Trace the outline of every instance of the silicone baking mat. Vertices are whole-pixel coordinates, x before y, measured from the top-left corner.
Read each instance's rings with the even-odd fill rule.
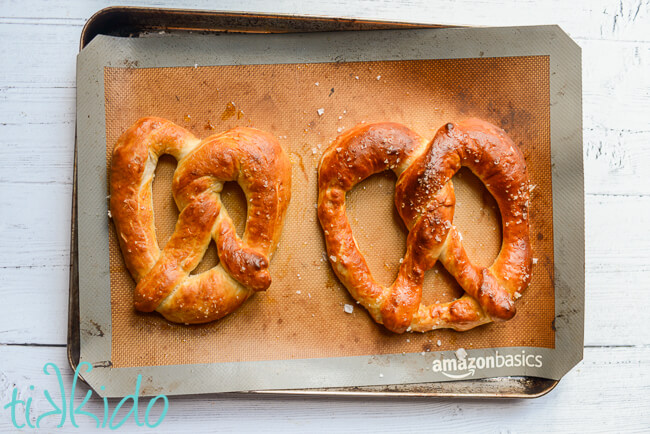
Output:
[[[107,164],[117,137],[141,116],[161,116],[179,124],[201,138],[238,126],[251,126],[274,133],[293,161],[292,197],[279,247],[271,262],[272,286],[265,292],[257,293],[233,314],[211,324],[188,326],[170,323],[158,314],[138,313],[133,307],[134,283],[124,266],[112,223],[109,228],[112,333],[111,360],[114,368],[144,366],[338,357],[501,347],[531,347],[554,348],[553,215],[550,149],[549,56],[529,56],[462,59],[192,67],[143,68],[128,64],[104,68]],[[465,332],[439,330],[423,334],[394,334],[375,324],[363,308],[357,305],[334,275],[326,259],[324,243],[315,208],[317,195],[316,170],[322,152],[339,133],[361,122],[392,121],[402,123],[429,140],[444,123],[469,117],[478,117],[502,127],[522,149],[533,187],[530,214],[533,255],[537,260],[529,288],[517,302],[517,316],[508,322],[490,324]],[[348,213],[358,243],[377,281],[388,286],[395,277],[405,248],[406,230],[393,206],[395,176],[387,173],[375,176],[358,185],[348,196]],[[464,168],[453,180],[457,198],[454,222],[463,235],[463,242],[473,262],[488,266],[497,255],[501,243],[500,220],[495,201],[473,174]],[[153,187],[157,234],[161,247],[171,235],[178,214],[170,189],[175,160],[169,156],[160,160]],[[422,302],[447,301],[463,294],[460,288],[439,264],[426,275]],[[245,222],[245,200],[236,185],[227,185],[222,198],[241,232]],[[213,244],[195,274],[214,266],[218,260]],[[356,306],[351,314],[344,312],[345,303]]]

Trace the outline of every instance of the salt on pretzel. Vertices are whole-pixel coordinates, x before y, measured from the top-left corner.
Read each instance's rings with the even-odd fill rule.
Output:
[[[440,129],[429,143],[405,126],[393,123],[360,125],[339,136],[323,154],[319,168],[318,216],[325,235],[328,257],[335,273],[354,298],[367,309],[374,320],[393,332],[416,331],[422,332],[442,328],[450,328],[462,331],[496,320],[507,320],[515,315],[514,301],[527,286],[530,280],[532,261],[529,237],[529,181],[523,154],[502,129],[482,120],[470,119],[459,123],[448,123]],[[345,203],[346,193],[368,176],[390,169],[398,176],[395,194],[395,205],[409,232],[404,256],[396,280],[386,289],[374,280],[354,238],[346,213]],[[464,165],[482,181],[498,203],[502,219],[503,242],[499,255],[490,267],[480,267],[471,263],[462,245],[460,236],[453,225],[455,198],[451,177]],[[424,273],[435,265],[438,259],[466,292],[462,297],[452,302],[420,305]]]
[[[157,311],[170,321],[182,323],[204,323],[218,319],[237,309],[253,292],[267,289],[270,285],[269,260],[279,240],[286,211],[290,199],[291,167],[289,158],[274,137],[267,133],[251,128],[237,128],[200,140],[184,128],[164,119],[151,117],[141,119],[122,134],[114,148],[110,174],[110,209],[126,266],[137,283],[135,290],[135,308],[145,312]],[[156,240],[151,188],[158,159],[163,154],[170,154],[178,160],[172,183],[172,192],[180,213],[174,233],[161,251]],[[241,240],[220,198],[223,183],[235,180],[243,190],[248,205],[245,231]],[[198,275],[189,275],[203,257],[212,238],[216,243],[220,264]]]

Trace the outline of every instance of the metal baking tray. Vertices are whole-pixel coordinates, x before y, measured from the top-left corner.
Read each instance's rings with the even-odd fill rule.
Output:
[[[453,26],[364,20],[359,19],[266,14],[127,7],[109,7],[98,12],[87,21],[81,33],[80,50],[99,34],[126,37],[142,37],[151,32],[163,32],[168,35],[189,32],[206,34],[224,32],[271,33],[299,32],[354,31],[386,29],[429,28],[447,28]],[[478,398],[534,398],[542,396],[551,391],[558,384],[559,380],[531,377],[498,377],[485,379],[432,383],[336,388],[278,390],[244,392],[250,394],[300,395],[355,397],[455,397]],[[79,299],[79,282],[77,228],[77,149],[75,143],[74,160],[73,193],[71,228],[71,258],[69,296],[69,310],[67,344],[69,364],[73,370],[78,366],[80,355]]]

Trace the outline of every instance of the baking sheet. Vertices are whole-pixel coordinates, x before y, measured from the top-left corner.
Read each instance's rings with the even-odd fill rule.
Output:
[[[374,184],[369,184],[368,187],[372,187],[370,191],[375,191],[376,194],[380,196],[382,195],[390,197],[390,192],[386,190],[390,190],[389,189],[381,188],[377,188],[373,187],[373,185],[377,186],[381,183],[388,185],[393,180],[382,180],[378,178],[374,180]],[[426,369],[429,365],[430,367],[431,360],[429,360],[423,365],[424,364],[418,362],[414,362],[415,364],[419,364],[419,368],[418,369],[421,373],[415,377],[411,378],[416,378],[420,381],[424,380],[425,378],[431,378],[430,372],[428,377],[426,376],[428,375],[422,375],[421,371]],[[426,130],[424,126],[419,128],[418,127],[417,121],[415,122],[417,126],[413,127],[413,123],[408,122],[408,120],[406,120],[407,117],[412,119],[413,118],[417,118],[417,116],[406,116],[406,114],[402,113],[402,117],[406,119],[401,122],[411,126],[422,134],[426,136],[426,132],[423,132],[423,130],[427,131]],[[139,71],[139,69],[138,68],[134,68],[134,66],[138,66],[138,64],[128,63],[130,64],[120,64],[119,66],[123,68],[126,66],[127,67],[126,71]],[[365,383],[368,384],[373,384],[373,382],[380,383],[382,383],[386,381],[391,381],[389,380],[381,380],[381,378],[386,378],[381,372],[378,374],[382,374],[382,376],[377,375],[377,378],[379,378],[379,380],[374,380],[370,379],[362,380],[360,381],[370,381],[370,383]],[[181,120],[175,119],[173,114],[165,117],[167,117],[173,120],[175,120],[181,124],[183,125],[182,120],[185,120],[185,116],[188,115],[188,119],[192,119],[192,115],[191,113],[187,113],[187,114],[183,114],[183,119]],[[386,370],[390,371],[390,377],[395,378],[396,376],[395,370],[392,365]],[[375,330],[379,328],[370,322],[366,315],[366,317],[365,318],[361,317],[364,321],[364,323],[368,323],[373,326],[372,330]],[[430,129],[432,128],[435,129],[430,131],[434,131],[438,126],[442,124],[440,121],[439,125],[435,125],[434,127],[430,126],[427,122],[426,128]],[[480,193],[480,190],[477,191],[476,189],[472,190],[471,186],[471,182],[469,183],[468,184],[468,191],[473,191],[476,193]],[[196,67],[197,66],[196,68],[193,67],[187,68],[191,70],[193,69],[197,71],[201,70],[205,70],[202,68],[201,69],[197,63]],[[361,316],[366,314],[360,309],[355,310],[355,312]],[[381,78],[380,80],[376,80],[376,76],[372,76],[370,77],[363,77],[366,79],[370,79],[378,81],[376,82],[381,82]],[[378,270],[377,273],[378,277],[380,274],[381,266],[372,268],[374,270],[372,271]],[[340,311],[339,313],[345,317],[346,317],[346,313],[345,315],[342,311],[342,309],[339,304]],[[305,167],[305,172],[307,179],[306,181],[310,180],[309,179],[309,175]],[[408,355],[402,360],[409,360],[413,358],[408,356],[410,355]],[[409,380],[405,378],[401,378],[401,382],[408,382]],[[130,62],[136,62],[136,60],[132,60],[137,56],[131,56],[131,58]],[[339,68],[345,66],[346,64],[344,63],[342,64],[338,64]],[[398,339],[402,339],[402,341],[405,341],[404,337],[399,337],[394,340],[395,341]],[[388,270],[386,270],[387,274],[389,274],[391,270],[388,269],[389,267],[384,267]],[[327,386],[328,385],[333,385],[331,382],[327,384],[327,379],[322,380],[325,381]],[[138,55],[137,59],[141,59],[138,61],[142,61],[142,56]],[[353,77],[351,77],[351,80],[357,80],[356,75]],[[388,358],[383,358],[386,360],[391,360],[395,359],[390,357]],[[322,357],[318,359],[319,363],[323,362]],[[315,113],[315,107],[312,114],[312,116],[316,116]],[[389,202],[392,207],[392,199],[391,199],[386,202]],[[111,360],[115,359],[116,360],[112,353],[111,356]],[[331,359],[337,361],[335,360],[341,361],[341,358],[337,358],[335,359]],[[252,301],[256,301],[253,298],[247,305],[247,307],[249,303],[250,305]],[[154,64],[158,63],[160,59],[157,59],[154,63]],[[279,252],[278,255],[274,260],[275,261],[277,260],[280,254]],[[416,87],[413,91],[417,91],[420,88]],[[363,218],[364,213],[360,213],[359,215]],[[343,289],[343,291],[339,291],[344,295],[346,294]],[[83,339],[82,342],[82,357],[83,355],[83,346]],[[281,247],[278,252],[282,249],[283,242],[281,242]],[[317,86],[314,84],[317,82],[314,82],[313,86],[320,87],[320,84]],[[118,62],[114,62],[111,66],[118,66],[114,64]],[[109,114],[107,110],[106,115],[108,119]],[[296,174],[294,171],[294,181],[296,178]],[[399,69],[400,73],[403,73],[402,69]],[[368,369],[368,371],[374,371],[374,369]],[[205,134],[199,134],[197,135],[204,136],[205,136]],[[175,116],[177,116],[178,118],[179,114],[177,112]],[[107,142],[104,142],[104,149],[105,147]],[[429,356],[427,353],[426,357],[422,357],[420,358],[425,358]],[[337,363],[337,365],[343,365],[345,364]],[[293,66],[295,67],[300,66],[294,64]],[[358,98],[360,96],[358,95],[353,95]],[[355,66],[353,65],[349,64],[346,66]],[[243,118],[244,120],[244,116],[241,117],[240,122]],[[432,349],[430,348],[423,348],[422,346],[422,349]],[[261,359],[254,359],[254,358],[250,360],[259,360]],[[389,74],[383,77],[390,76],[390,72]],[[310,125],[311,128],[315,127],[313,126],[315,125]],[[412,115],[412,113],[407,113],[408,115]],[[248,119],[245,119],[245,122],[248,122]],[[523,350],[519,349],[520,352],[526,350]],[[317,362],[314,366],[315,366],[319,365],[318,364]],[[326,109],[326,113],[328,113],[328,109]],[[107,143],[111,143],[110,139]],[[300,166],[299,162],[296,166]],[[412,355],[420,355],[416,353]],[[222,363],[221,366],[225,365],[226,364]],[[189,57],[185,60],[190,60]],[[397,256],[396,259],[399,259],[399,256]],[[112,334],[114,339],[115,334]],[[466,347],[471,348],[471,345]],[[346,358],[350,359],[350,357],[343,357]],[[303,67],[308,67],[305,65],[303,65]],[[313,65],[309,67],[316,67]],[[194,114],[195,118],[198,116]],[[253,119],[251,118],[250,118],[252,123]],[[194,126],[196,133],[196,126]],[[303,162],[303,166],[305,166],[304,161]],[[364,190],[364,196],[366,196],[365,192]],[[392,350],[390,349],[387,351],[389,352]],[[246,112],[244,110],[244,115],[245,115]],[[442,118],[443,112],[440,117]],[[315,148],[307,148],[310,149],[310,150]],[[123,61],[124,59],[125,58],[120,59]],[[356,65],[357,69],[359,65]],[[398,118],[397,121],[401,121]],[[295,131],[292,128],[291,131]],[[277,134],[281,136],[283,135],[281,134]],[[373,267],[372,263],[370,267]],[[396,351],[393,348],[392,351]],[[401,363],[397,363],[398,366]],[[119,371],[119,368],[115,370]],[[129,56],[127,56],[127,61]],[[466,178],[470,176],[465,176]],[[520,311],[520,316],[521,314],[521,309]],[[359,81],[362,78],[360,77]],[[393,120],[397,120],[395,119],[390,119]],[[454,332],[449,332],[452,333],[456,333]],[[108,62],[109,64],[112,62]],[[248,109],[249,111],[250,113],[250,109]],[[304,110],[305,112],[308,110]],[[148,114],[152,114],[154,113],[150,113]],[[431,116],[428,118],[432,118]],[[362,247],[363,249],[363,245],[362,243]],[[369,258],[370,260],[370,256],[369,254]],[[381,278],[380,276],[380,280],[381,282]],[[349,315],[347,315],[347,317],[349,317]],[[472,353],[470,350],[470,354]],[[303,360],[305,359],[301,359],[299,360]],[[334,384],[338,384],[336,383],[334,382]],[[151,94],[155,94],[155,91],[154,93]],[[146,332],[150,332],[150,329],[149,331]],[[418,351],[420,348],[419,346]],[[443,354],[444,356],[444,353],[440,353]],[[432,117],[435,118],[435,116]],[[485,237],[482,238],[485,239]],[[494,351],[491,352],[494,353]],[[501,353],[504,354],[504,352]],[[386,366],[385,363],[384,366]],[[480,372],[479,375],[481,375]],[[549,70],[548,68],[547,71]],[[189,74],[184,74],[187,75]],[[257,126],[259,125],[254,125]],[[462,186],[462,181],[461,184]],[[237,195],[232,195],[235,196]],[[403,238],[403,233],[402,236]],[[321,242],[322,244],[322,239]],[[326,268],[328,267],[323,267]],[[298,295],[300,294],[295,294]],[[83,317],[82,320],[83,322]],[[552,323],[552,318],[551,321]],[[395,336],[390,336],[393,337]],[[400,342],[403,343],[405,342]],[[490,374],[485,374],[488,375]]]

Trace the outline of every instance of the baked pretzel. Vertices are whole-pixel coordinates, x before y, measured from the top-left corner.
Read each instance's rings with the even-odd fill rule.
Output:
[[[218,319],[234,311],[255,291],[265,290],[270,286],[269,260],[279,240],[286,210],[290,199],[291,165],[287,155],[271,134],[251,128],[237,128],[200,140],[185,129],[167,120],[151,117],[141,119],[122,134],[114,148],[111,167],[110,190],[110,208],[126,266],[137,283],[135,290],[135,309],[146,312],[157,311],[170,321],[182,323],[204,323]],[[161,252],[156,239],[152,201],[152,183],[158,159],[163,154],[170,154],[179,161],[173,177],[172,192],[180,213],[174,232]],[[247,198],[247,220],[243,238],[239,238],[232,222],[219,197],[225,181],[237,181]],[[189,275],[198,266],[212,239],[216,242],[220,264],[198,275]]]
[[[416,331],[423,332],[440,328],[450,328],[462,331],[496,320],[507,320],[515,315],[514,301],[527,286],[530,280],[532,261],[529,237],[529,181],[523,154],[503,130],[485,121],[472,119],[457,123],[449,123],[438,130],[430,143],[405,126],[393,123],[360,125],[339,136],[323,154],[319,168],[318,216],[324,232],[328,257],[335,273],[354,298],[367,309],[374,320],[393,332]],[[354,238],[346,213],[345,203],[346,193],[368,176],[390,169],[398,176],[395,195],[395,205],[408,230],[406,250],[396,280],[386,289],[374,280]],[[455,196],[451,178],[463,166],[468,167],[486,186],[497,202],[501,211],[503,240],[499,255],[490,267],[480,267],[471,263],[462,245],[461,238],[453,223]],[[462,297],[452,302],[420,305],[424,273],[434,266],[438,259],[466,292]]]

